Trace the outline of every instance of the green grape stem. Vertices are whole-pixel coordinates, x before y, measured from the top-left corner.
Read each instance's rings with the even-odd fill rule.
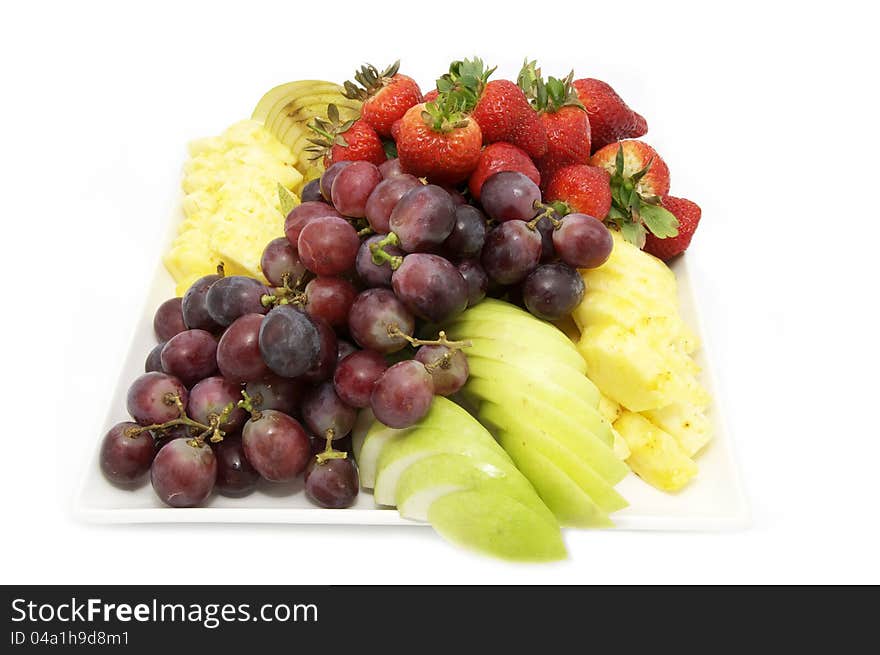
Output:
[[[380,266],[386,262],[388,262],[392,270],[397,270],[403,262],[403,256],[392,256],[383,249],[386,245],[396,246],[400,246],[400,241],[397,235],[393,231],[380,240],[370,245],[370,251],[372,256],[372,260],[375,265]]]
[[[335,450],[332,445],[335,434],[334,428],[331,428],[326,431],[326,445],[324,451],[316,455],[316,461],[320,464],[332,459],[347,459],[347,452]]]
[[[191,446],[200,447],[204,445],[205,437],[209,437],[211,441],[215,443],[223,440],[225,433],[218,427],[227,419],[234,407],[231,403],[224,408],[220,415],[211,415],[209,425],[196,421],[187,416],[181,399],[178,394],[168,393],[163,400],[167,404],[173,404],[177,406],[179,414],[178,418],[162,423],[128,428],[124,434],[130,438],[134,438],[146,431],[162,430],[173,427],[183,425],[200,430],[200,434],[189,441]]]

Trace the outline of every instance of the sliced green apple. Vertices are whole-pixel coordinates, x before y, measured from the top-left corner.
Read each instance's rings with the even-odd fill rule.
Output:
[[[316,89],[329,91],[335,89],[341,92],[342,88],[335,83],[318,80],[299,80],[279,85],[274,87],[264,94],[257,104],[252,114],[252,119],[265,123],[267,118],[277,113],[276,106],[280,103],[285,104],[300,94],[310,92]]]
[[[435,530],[448,541],[470,549],[504,559],[516,561],[552,561],[566,558],[566,551],[558,525],[554,525],[545,520],[524,504],[507,495],[489,490],[475,489],[454,492],[437,499],[430,506],[428,518]]]
[[[376,421],[369,429],[363,441],[356,459],[358,466],[360,484],[363,489],[372,489],[375,484],[378,460],[383,449],[388,443],[400,438],[408,433],[411,428],[401,430],[390,428]]]

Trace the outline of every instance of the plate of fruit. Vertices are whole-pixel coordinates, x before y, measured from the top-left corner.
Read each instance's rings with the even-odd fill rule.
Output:
[[[747,509],[729,442],[720,419],[684,254],[702,217],[698,204],[670,193],[670,169],[646,139],[648,124],[605,81],[547,76],[531,61],[508,81],[476,58],[456,61],[427,88],[399,71],[399,62],[383,70],[365,64],[344,84],[307,79],[278,85],[259,99],[251,117],[189,145],[177,214],[170,219],[168,242],[76,505],[81,518],[102,522],[308,523],[430,525],[451,543],[504,559],[542,562],[567,557],[562,529],[727,529],[745,525]]]

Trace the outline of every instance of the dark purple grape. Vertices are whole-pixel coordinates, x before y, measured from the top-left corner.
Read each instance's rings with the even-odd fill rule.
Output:
[[[353,269],[360,242],[357,232],[346,220],[336,217],[324,217],[314,219],[302,229],[299,236],[297,248],[302,263],[309,270],[318,275],[327,276],[336,276]]]
[[[306,183],[303,187],[300,196],[301,202],[323,201],[324,199],[321,193],[320,184],[320,178],[315,178]]]
[[[300,423],[288,415],[275,410],[265,410],[257,413],[245,424],[242,434],[242,443],[246,458],[263,478],[276,482],[292,480],[304,470],[311,455],[311,448],[308,435]]]
[[[338,349],[336,336],[333,330],[326,322],[319,318],[312,318],[319,331],[319,354],[315,364],[300,377],[303,381],[312,383],[326,380],[331,378],[337,362]]]
[[[214,283],[209,290],[206,297],[206,306],[211,316],[217,324],[226,327],[238,318],[246,314],[264,314],[268,312],[268,308],[262,304],[262,298],[269,293],[269,289],[257,280],[246,276],[227,276]]]
[[[610,255],[613,248],[613,240],[609,231],[600,220],[584,214],[575,213],[566,215],[562,220],[562,224],[553,233],[552,238],[555,249],[561,260],[570,266],[577,268],[597,268],[606,262]]]
[[[342,278],[319,276],[309,282],[305,289],[307,299],[306,310],[309,315],[322,319],[334,328],[340,328],[347,325],[349,312],[358,292],[350,281]]]
[[[271,285],[278,287],[283,287],[285,276],[291,286],[304,277],[306,270],[300,261],[296,251],[286,237],[279,237],[269,242],[262,254],[260,267],[264,275]]]
[[[390,229],[399,237],[401,248],[407,252],[429,252],[437,250],[451,233],[455,220],[455,207],[449,193],[437,185],[426,185],[411,189],[405,193],[393,210],[389,222]]]
[[[301,408],[303,419],[310,430],[319,438],[326,438],[331,431],[333,440],[340,439],[350,433],[357,416],[356,410],[342,401],[336,393],[333,382],[329,381],[318,385],[305,394]]]
[[[421,182],[416,177],[406,174],[402,174],[392,178],[383,180],[373,190],[366,203],[364,213],[371,228],[379,234],[386,234],[390,231],[389,220],[393,210],[405,193],[414,188],[421,186]]]
[[[337,339],[337,362],[339,362],[353,352],[357,352],[357,348],[352,344],[348,341],[341,339]]]
[[[276,410],[292,416],[297,413],[302,394],[302,382],[295,380],[271,375],[259,381],[249,382],[244,389],[251,399],[256,410]]]
[[[337,364],[333,379],[334,387],[341,400],[352,407],[364,408],[369,406],[371,394],[376,382],[389,366],[382,355],[374,351],[369,350],[355,351]]]
[[[552,263],[539,266],[527,278],[523,286],[523,300],[526,307],[531,313],[540,318],[553,321],[568,315],[578,306],[583,299],[585,291],[585,284],[580,274],[574,269],[563,263]]]
[[[392,291],[387,289],[369,289],[357,295],[349,316],[349,332],[357,344],[364,348],[386,354],[402,350],[409,343],[403,337],[389,334],[389,330],[395,329],[408,336],[412,336],[415,325],[414,317]]]
[[[553,237],[554,227],[549,217],[543,217],[537,222],[536,227],[541,237],[542,245],[542,250],[540,260],[541,263],[546,263],[552,261],[556,255],[553,243]]]
[[[100,452],[100,466],[103,473],[108,480],[117,485],[131,485],[140,481],[149,470],[156,451],[156,445],[150,432],[144,431],[137,434],[128,434],[128,430],[137,429],[138,425],[132,422],[121,422],[112,427],[103,439]]]
[[[190,329],[200,329],[212,332],[218,331],[220,327],[209,313],[206,304],[206,296],[211,286],[223,276],[217,275],[207,275],[195,281],[184,294],[181,307],[185,325]]]
[[[403,171],[400,161],[397,157],[392,159],[389,159],[378,166],[379,170],[385,180],[408,174]]]
[[[331,196],[334,207],[345,216],[353,218],[364,218],[367,201],[371,193],[382,180],[382,175],[375,165],[366,161],[354,161],[338,173],[332,185]]]
[[[200,380],[213,375],[217,372],[217,340],[211,333],[204,330],[193,329],[180,333],[167,342],[162,351],[161,360],[163,370],[181,380],[189,388]]]
[[[290,212],[286,218],[284,228],[286,237],[292,246],[296,247],[300,233],[305,226],[314,219],[329,216],[341,217],[341,215],[331,206],[323,202],[306,202],[304,201]]]
[[[458,392],[466,382],[469,375],[469,369],[467,359],[462,350],[453,350],[443,345],[424,345],[417,351],[415,359],[423,364],[432,377],[435,395],[448,396]]]
[[[525,222],[518,220],[512,220],[501,224],[491,230],[487,236],[481,259],[481,263],[488,276],[500,284],[508,285],[520,282],[538,265],[542,251],[540,234],[536,230],[529,228]]]
[[[155,312],[153,324],[155,333],[159,341],[166,341],[177,334],[186,330],[187,326],[184,322],[182,308],[182,298],[172,298],[162,303]]]
[[[161,363],[161,354],[163,347],[164,349],[165,341],[155,345],[148,355],[145,361],[145,365],[144,366],[145,372],[163,371]]]
[[[535,216],[538,205],[541,201],[541,193],[539,187],[524,174],[516,171],[503,171],[490,176],[484,183],[480,192],[480,201],[487,214],[492,218],[498,221],[505,221],[514,220],[527,221]]]
[[[268,367],[278,376],[293,378],[302,375],[318,362],[320,350],[320,335],[315,322],[302,311],[290,305],[278,305],[263,320],[259,334],[259,346],[261,354]]]
[[[473,307],[485,298],[488,290],[488,277],[478,259],[465,259],[458,263],[457,268],[467,284],[468,303],[468,307]]]
[[[322,196],[327,203],[332,202],[332,187],[336,178],[341,171],[353,162],[348,161],[341,161],[333,164],[325,170],[320,179],[319,185]]]
[[[444,252],[455,258],[465,258],[477,256],[481,251],[485,241],[487,229],[485,216],[476,208],[470,205],[464,204],[456,207],[455,212],[455,222],[452,231],[444,243]]]
[[[394,365],[387,369],[377,382],[371,396],[371,407],[376,419],[389,427],[398,429],[408,427],[418,422],[429,411],[434,395],[434,390],[432,377],[423,364],[415,360],[405,360]]]
[[[228,435],[221,442],[212,445],[217,462],[217,472],[215,484],[217,491],[226,496],[241,497],[250,493],[255,489],[260,476],[245,456],[241,437],[237,435]]]
[[[458,207],[459,206],[467,204],[467,200],[461,191],[453,187],[444,187],[448,194],[449,194],[454,206]]]
[[[465,280],[453,264],[440,256],[426,253],[416,253],[405,256],[401,266],[392,275],[392,285],[395,293],[409,311],[419,317],[434,323],[441,323],[455,317],[466,309],[468,300],[468,289]]]
[[[194,507],[203,503],[210,495],[215,483],[217,472],[217,462],[212,448],[205,444],[186,439],[175,439],[160,449],[156,455],[151,468],[151,481],[155,492],[163,502],[173,507]]]
[[[217,361],[220,372],[226,379],[239,383],[262,379],[271,372],[262,357],[259,346],[259,333],[264,317],[259,314],[247,314],[235,320],[226,330],[220,338],[217,348]]]
[[[225,421],[218,426],[225,432],[234,432],[239,430],[248,416],[244,410],[236,406],[241,397],[241,387],[222,377],[214,376],[200,381],[191,389],[188,404],[188,416],[198,422],[208,425],[214,416],[219,417],[227,406],[232,404],[234,408]]]
[[[363,241],[358,251],[356,259],[356,270],[361,281],[368,287],[391,287],[392,268],[388,262],[384,262],[380,265],[376,265],[373,261],[370,245],[384,239],[383,235],[374,235]],[[386,245],[382,248],[389,256],[403,256],[403,251],[393,245]]]
[[[142,426],[165,423],[180,417],[180,411],[173,397],[178,397],[185,409],[188,399],[188,393],[182,382],[177,378],[169,374],[157,372],[149,372],[136,379],[128,390],[127,399],[127,410],[134,420]]]
[[[308,498],[320,507],[332,509],[340,509],[349,507],[354,503],[359,491],[359,478],[356,466],[350,457],[329,459],[322,462],[313,457],[306,470],[305,477],[305,491]]]

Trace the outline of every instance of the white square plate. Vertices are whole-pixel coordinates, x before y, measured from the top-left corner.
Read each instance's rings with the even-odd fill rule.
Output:
[[[105,523],[270,523],[368,525],[425,525],[399,517],[397,510],[376,508],[371,493],[361,491],[354,507],[344,510],[329,510],[316,507],[303,494],[301,480],[288,484],[263,483],[254,493],[243,498],[229,498],[215,494],[204,507],[183,509],[167,507],[156,497],[148,481],[135,490],[119,489],[105,480],[98,466],[99,435],[95,435],[94,453],[87,467],[75,504],[75,513],[85,521]],[[709,415],[715,431],[713,440],[697,458],[700,475],[687,487],[676,495],[658,491],[631,474],[617,488],[630,503],[629,507],[612,515],[618,529],[641,530],[720,530],[742,528],[748,523],[748,509],[730,444],[716,404]],[[157,268],[137,329],[119,379],[102,435],[115,423],[129,419],[125,411],[127,390],[132,381],[143,372],[144,359],[156,342],[152,326],[153,313],[160,303],[174,295],[174,283],[161,262]],[[683,319],[702,337],[702,330],[684,255],[672,265],[677,277]],[[704,349],[697,354],[697,361],[703,369],[702,382],[716,398],[711,365]],[[171,242],[182,217],[179,212],[170,219],[166,244]]]

